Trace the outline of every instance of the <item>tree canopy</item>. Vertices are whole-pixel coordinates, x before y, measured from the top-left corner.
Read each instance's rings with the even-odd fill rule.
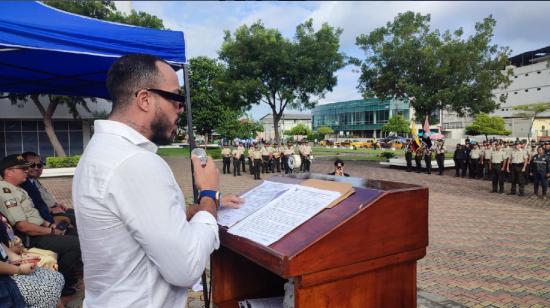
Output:
[[[409,133],[410,131],[409,123],[408,122],[403,116],[398,114],[391,117],[388,121],[382,128],[382,132],[389,133]]]
[[[324,139],[326,135],[334,134],[334,130],[330,127],[326,126],[322,126],[318,128],[317,127],[316,134],[318,134],[321,139]]]
[[[505,127],[505,122],[503,118],[499,116],[490,116],[484,113],[481,113],[475,116],[474,121],[471,125],[466,127],[465,133],[469,135],[485,135],[486,139],[488,135],[510,135],[511,131],[507,130]]]
[[[361,73],[358,88],[365,97],[393,98],[409,100],[419,117],[423,117],[439,109],[446,108],[456,112],[461,116],[493,111],[500,104],[496,101],[504,102],[507,95],[503,93],[495,100],[491,91],[498,88],[505,89],[510,83],[511,69],[503,71],[508,63],[509,48],[491,44],[496,21],[490,16],[475,25],[475,33],[467,39],[463,38],[463,28],[442,33],[438,30],[430,31],[430,16],[408,11],[397,15],[393,21],[366,34],[357,37],[356,44],[366,52],[365,60],[352,59],[352,63],[361,66]]]
[[[315,32],[312,19],[304,23],[297,26],[294,40],[285,39],[278,30],[266,28],[260,20],[250,26],[244,25],[238,28],[233,35],[229,31],[225,32],[224,42],[219,52],[219,58],[227,64],[228,70],[227,79],[230,85],[231,94],[228,98],[235,104],[245,106],[262,103],[269,105],[273,115],[276,140],[279,140],[278,123],[287,107],[299,110],[314,108],[316,102],[315,99],[324,97],[325,93],[332,90],[338,81],[334,73],[344,66],[344,56],[338,50],[340,45],[339,40],[342,30],[334,28],[325,23]]]

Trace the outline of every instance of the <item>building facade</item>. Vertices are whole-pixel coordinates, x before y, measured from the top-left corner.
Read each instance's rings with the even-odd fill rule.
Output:
[[[299,124],[304,124],[311,129],[311,114],[283,114],[282,118],[279,121],[279,129],[278,129],[281,139],[283,136],[283,132],[292,128]],[[258,138],[266,140],[271,141],[275,139],[275,134],[273,116],[272,114],[267,114],[259,120],[263,127],[264,131],[258,134]]]
[[[409,122],[412,113],[408,102],[397,100],[382,100],[375,98],[364,99],[332,103],[317,106],[312,112],[312,119],[313,131],[322,126],[327,126],[333,129],[336,134],[359,138],[365,138],[380,137],[382,128],[392,116],[399,114],[403,115]]]
[[[8,155],[32,151],[37,153],[44,157],[57,156],[46,133],[41,115],[39,111],[32,101],[28,101],[24,104],[14,105],[7,99],[0,99],[0,159]],[[93,129],[93,120],[99,115],[105,115],[109,113],[111,108],[111,102],[97,98],[97,102],[89,102],[90,112],[81,107],[77,107],[80,115],[80,119],[74,119],[68,108],[64,104],[57,107],[52,120],[55,133],[67,155],[80,155],[89,141],[91,137]],[[41,101],[47,101],[47,98],[41,97]],[[48,107],[44,103],[43,107]]]
[[[512,109],[516,106],[526,105],[545,102],[550,102],[550,46],[539,49],[523,53],[510,58],[510,65],[505,70],[512,69],[513,73],[512,77],[512,82],[508,88],[504,89],[494,89],[492,92],[496,100],[502,94],[507,94],[507,99],[491,115],[500,116],[504,118],[507,127],[512,133],[508,138],[527,138],[529,134],[534,138],[544,136],[548,136],[550,128],[550,111],[539,115],[533,124],[531,132],[528,131],[532,121],[518,116],[519,111]],[[443,117],[442,126],[444,134],[449,138],[456,139],[464,138],[464,128],[473,122],[473,118],[469,117],[458,117],[455,113],[449,112],[444,112]]]

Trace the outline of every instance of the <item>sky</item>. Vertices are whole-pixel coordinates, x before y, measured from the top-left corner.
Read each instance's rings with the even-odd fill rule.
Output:
[[[124,12],[133,9],[155,15],[163,20],[165,27],[174,30],[179,30],[185,33],[187,57],[205,56],[217,58],[217,53],[223,41],[224,30],[232,32],[243,24],[249,25],[261,19],[266,27],[278,29],[285,37],[292,39],[297,26],[312,17],[316,30],[323,23],[344,29],[340,39],[340,51],[347,55],[364,59],[364,53],[355,43],[355,38],[361,34],[366,34],[392,20],[399,13],[410,11],[431,15],[431,29],[447,30],[464,29],[464,37],[474,34],[475,23],[490,15],[497,20],[492,43],[510,47],[513,55],[550,45],[550,19],[547,14],[550,10],[550,1],[520,2],[509,1],[493,2],[486,1],[474,2],[461,1],[451,2],[436,1],[362,2],[330,2],[326,1],[312,2],[257,1],[249,2],[211,2],[193,1],[185,2],[173,1],[131,1],[117,3],[117,7]],[[359,74],[357,67],[347,66],[337,72],[338,82],[337,86],[323,98],[319,100],[320,104],[357,99],[361,99],[361,94],[356,90]],[[251,115],[256,120],[271,111],[265,103],[252,108]]]

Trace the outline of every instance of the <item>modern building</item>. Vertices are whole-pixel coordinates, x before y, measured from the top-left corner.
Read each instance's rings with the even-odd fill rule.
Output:
[[[360,138],[364,138],[381,137],[381,129],[393,115],[400,114],[409,120],[412,115],[412,112],[408,102],[397,100],[382,100],[375,98],[339,102],[321,105],[319,105],[313,109],[312,114],[313,131],[322,126],[329,126],[340,136],[346,136]]]
[[[283,137],[283,133],[285,130],[289,130],[299,124],[304,124],[311,129],[311,125],[312,123],[311,118],[312,118],[311,114],[283,114],[283,115],[279,122],[279,130],[280,137]],[[262,123],[264,131],[260,133],[258,133],[258,137],[267,140],[275,140],[275,134],[273,116],[271,113],[262,117],[259,121]]]
[[[4,98],[0,100],[0,159],[7,155],[21,153],[28,151],[33,151],[38,153],[44,157],[57,156],[45,131],[42,116],[34,103],[30,100],[22,104],[13,105],[8,99]],[[97,99],[97,102],[89,102],[88,105],[90,112],[81,107],[77,107],[80,117],[75,120],[66,105],[60,105],[57,107],[52,120],[55,132],[67,155],[78,155],[82,153],[84,148],[90,140],[93,130],[93,119],[104,116],[110,112],[111,108],[111,102],[101,99]],[[48,98],[40,97],[43,102],[43,107],[47,108],[46,103]]]
[[[512,82],[508,88],[504,90],[495,88],[492,92],[496,99],[502,94],[508,94],[506,101],[496,110],[491,114],[505,118],[507,129],[513,132],[508,138],[526,138],[529,134],[530,120],[518,116],[519,111],[512,109],[516,106],[526,105],[545,102],[550,102],[550,46],[523,53],[509,58],[510,62],[510,66],[506,67],[506,70],[513,69]],[[473,119],[469,117],[462,118],[453,113],[447,112],[443,112],[443,132],[448,138],[459,139],[464,137],[464,128],[472,123]],[[550,111],[539,115],[535,121],[530,135],[534,137],[548,136],[550,128]]]

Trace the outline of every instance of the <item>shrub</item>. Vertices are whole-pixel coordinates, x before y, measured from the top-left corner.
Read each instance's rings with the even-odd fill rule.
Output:
[[[46,160],[46,166],[49,168],[59,168],[76,167],[79,161],[80,157],[79,155],[75,155],[77,156],[61,157],[47,157]]]
[[[393,152],[390,152],[387,151],[383,152],[379,155],[387,159],[389,159],[394,157],[397,155]]]

